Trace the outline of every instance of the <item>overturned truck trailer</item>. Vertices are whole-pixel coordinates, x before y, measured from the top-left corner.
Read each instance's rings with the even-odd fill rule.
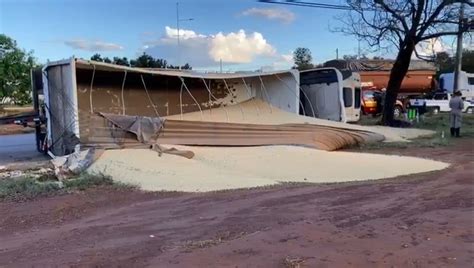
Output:
[[[72,152],[79,143],[88,144],[94,137],[94,118],[90,116],[99,113],[105,113],[140,116],[161,117],[205,110],[237,104],[256,98],[263,100],[276,108],[293,113],[297,113],[299,108],[299,79],[297,71],[289,71],[265,73],[242,73],[236,74],[206,73],[197,73],[174,70],[163,70],[134,68],[72,58],[68,60],[48,63],[43,69],[46,113],[48,120],[48,142],[50,150],[54,155],[64,155]]]
[[[384,138],[365,131],[347,130],[313,124],[309,124],[298,115],[302,103],[300,99],[299,73],[295,70],[273,72],[231,73],[201,73],[173,70],[134,68],[72,58],[67,60],[48,63],[43,69],[43,78],[47,124],[47,143],[50,154],[57,156],[69,154],[82,148],[94,147],[107,148],[131,148],[142,145],[170,144],[229,146],[240,146],[282,144],[296,144],[331,150],[372,138],[380,140]],[[308,115],[312,112],[304,109],[303,113]],[[281,122],[280,118],[289,118]]]

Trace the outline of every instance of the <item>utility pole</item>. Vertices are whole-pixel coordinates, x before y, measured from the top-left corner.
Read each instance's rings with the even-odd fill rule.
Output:
[[[338,47],[337,49],[336,47],[336,59],[339,59]]]
[[[456,59],[456,63],[454,73],[454,79],[453,92],[460,89],[460,80],[459,82],[460,77],[460,73],[462,70],[462,63],[463,41],[463,35],[464,13],[464,4],[461,3],[459,21],[457,38]]]
[[[179,2],[176,2],[176,18],[177,36],[177,55],[178,67],[180,71],[181,69],[181,64],[180,45],[180,29],[179,22],[182,21],[191,21],[195,19],[191,18],[185,19],[180,19],[179,16]]]
[[[223,71],[222,63],[222,59],[220,59],[220,73],[224,72]]]
[[[181,68],[180,51],[180,37],[179,20],[179,2],[177,2],[176,5],[176,16],[177,34],[177,57],[179,71]]]

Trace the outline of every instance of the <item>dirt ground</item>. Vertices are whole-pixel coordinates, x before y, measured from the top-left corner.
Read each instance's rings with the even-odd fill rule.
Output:
[[[331,185],[288,185],[258,189],[196,194],[170,193],[146,193],[105,188],[20,203],[0,202],[0,266],[42,266],[193,267],[395,267],[472,267],[474,260],[473,206],[474,202],[474,139],[462,139],[449,147],[400,149],[385,149],[373,152],[410,155],[431,158],[452,163],[452,167],[442,171],[375,182],[351,183]]]
[[[26,126],[28,127],[24,127],[20,125],[10,124],[6,124],[8,125],[0,125],[0,135],[7,135],[18,134],[31,133],[35,131],[36,130],[32,127]]]

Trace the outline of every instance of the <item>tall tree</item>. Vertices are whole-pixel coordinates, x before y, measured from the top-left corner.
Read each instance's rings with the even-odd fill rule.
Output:
[[[31,83],[30,70],[36,66],[35,60],[33,56],[32,52],[27,52],[17,46],[17,42],[4,34],[0,34],[0,99],[7,97],[11,98],[15,104],[22,104],[20,105],[31,103]]]
[[[143,54],[134,60],[131,61],[132,66],[136,67],[149,68],[159,68],[156,60],[151,56],[145,53],[143,53]]]
[[[92,55],[90,59],[94,61],[104,62],[102,61],[104,61],[101,56],[101,55],[97,53],[93,55],[93,57]]]
[[[307,48],[299,47],[293,52],[293,59],[295,64],[296,69],[301,70],[309,69],[313,68],[311,51]]]
[[[438,52],[435,56],[433,61],[437,69],[437,75],[444,73],[450,73],[454,72],[455,66],[455,58],[446,52]],[[470,73],[474,73],[474,51],[472,50],[464,49],[462,57],[462,70]]]
[[[129,66],[130,66],[130,64],[127,58],[125,57],[122,58],[118,57],[114,57],[113,59],[113,63],[118,65]],[[105,60],[104,61],[105,63]]]
[[[346,0],[350,10],[343,20],[345,26],[337,30],[348,34],[355,35],[358,39],[366,41],[370,47],[378,48],[395,46],[398,51],[390,76],[387,88],[382,123],[386,125],[393,125],[394,121],[393,110],[401,84],[408,70],[412,55],[415,51],[416,45],[424,41],[448,35],[456,35],[458,31],[460,3],[463,3],[468,6],[473,6],[472,0]],[[460,30],[465,31],[469,25],[464,22]]]
[[[113,57],[112,61],[109,57],[103,57],[99,54],[95,53],[91,58],[91,60],[103,62],[107,63],[111,63],[119,65],[136,67],[147,68],[160,68],[179,69],[178,66],[169,65],[167,61],[164,59],[155,58],[148,54],[144,53],[135,59],[131,59],[130,62],[127,57]],[[183,66],[180,68],[186,70],[190,70],[193,68],[187,63]]]

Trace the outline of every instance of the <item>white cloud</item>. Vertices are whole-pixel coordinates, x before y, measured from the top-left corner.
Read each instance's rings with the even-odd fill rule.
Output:
[[[179,35],[180,39],[185,40],[193,38],[204,38],[207,36],[200,34],[195,34],[197,33],[191,30],[181,29],[179,31]],[[178,34],[178,30],[177,29],[166,26],[165,29],[166,37],[169,38],[173,38],[171,37],[177,38]]]
[[[281,57],[283,61],[287,63],[292,64],[294,63],[293,56],[292,52],[288,53],[290,54],[282,54]]]
[[[440,38],[434,38],[419,43],[416,47],[416,52],[417,50],[418,55],[422,56],[429,57],[436,55],[436,53],[443,52],[447,52],[449,48]]]
[[[276,49],[270,44],[266,40],[261,33],[256,32],[248,34],[243,30],[236,32],[211,34],[207,35],[198,33],[194,31],[186,29],[180,29],[180,39],[179,56],[181,64],[188,63],[194,67],[202,67],[215,66],[221,59],[225,63],[230,64],[249,63],[254,61],[261,57],[276,57]],[[177,64],[178,58],[177,35],[177,30],[166,25],[164,35],[159,39],[144,41],[142,49],[146,52],[156,57],[164,58],[173,64]]]
[[[96,40],[94,41],[82,39],[71,39],[73,40],[68,40],[64,41],[64,44],[75,49],[81,50],[92,51],[90,52],[109,51],[121,50],[124,48],[123,47],[117,44],[100,41]]]
[[[250,63],[257,56],[273,56],[277,51],[266,41],[261,33],[255,32],[251,35],[247,35],[244,30],[240,30],[239,32],[235,33],[232,32],[226,35],[220,32],[211,39],[211,47],[209,54],[214,61],[219,61],[221,58],[223,62],[236,63]]]
[[[242,12],[241,15],[246,16],[252,16],[263,17],[267,19],[280,21],[284,23],[291,23],[295,18],[295,14],[290,11],[286,9],[276,8],[251,8]]]
[[[457,41],[455,37],[445,37],[443,38],[436,38],[432,39],[419,43],[416,47],[418,54],[422,56],[429,57],[433,56],[437,53],[441,52],[445,52],[453,56],[456,52]],[[463,50],[474,50],[474,44],[473,40],[469,37],[468,37],[463,40]]]

